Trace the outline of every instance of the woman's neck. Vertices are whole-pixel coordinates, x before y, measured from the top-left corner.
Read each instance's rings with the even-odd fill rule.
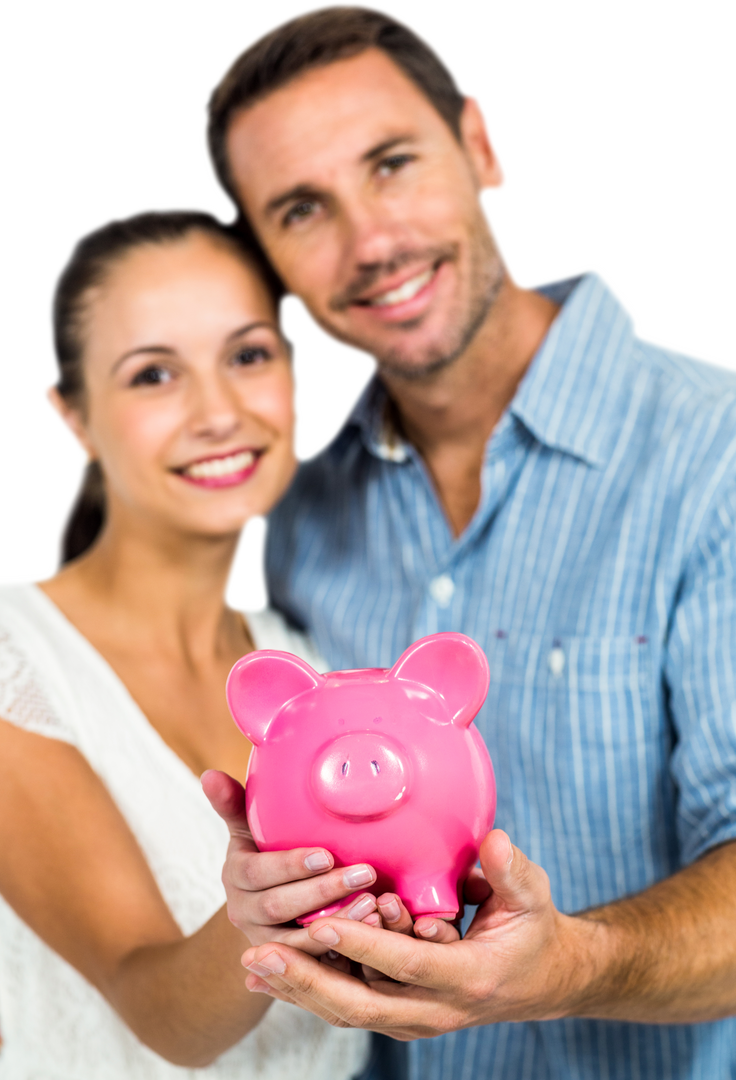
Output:
[[[92,640],[121,644],[128,639],[134,651],[147,651],[181,661],[193,669],[209,666],[216,659],[241,644],[244,633],[242,619],[225,606],[224,594],[238,539],[237,534],[216,538],[184,536],[180,533],[156,531],[141,525],[124,527],[112,520],[90,552],[40,586],[78,628]]]

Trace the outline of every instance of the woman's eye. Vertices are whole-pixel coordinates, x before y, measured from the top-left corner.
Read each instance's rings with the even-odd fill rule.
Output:
[[[173,375],[166,369],[157,365],[151,365],[136,373],[131,382],[131,386],[147,386],[160,385],[169,382]]]
[[[238,366],[249,366],[269,359],[271,355],[269,351],[265,347],[259,346],[248,346],[241,349],[234,355],[233,362]]]

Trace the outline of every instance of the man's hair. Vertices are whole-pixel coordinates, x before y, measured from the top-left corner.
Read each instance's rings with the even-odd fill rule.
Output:
[[[460,118],[464,100],[448,70],[434,52],[411,30],[388,16],[372,10],[358,7],[329,7],[294,19],[275,29],[241,54],[213,92],[209,105],[208,143],[215,170],[220,181],[237,205],[238,199],[229,164],[226,144],[229,127],[235,113],[253,104],[306,71],[357,55],[371,48],[381,49],[430,101],[459,140],[460,136]]]

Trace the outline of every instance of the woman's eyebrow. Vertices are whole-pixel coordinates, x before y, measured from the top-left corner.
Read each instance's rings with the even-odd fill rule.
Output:
[[[143,345],[130,350],[125,353],[116,361],[111,370],[111,374],[114,374],[124,361],[133,356],[140,354],[173,355],[175,350],[167,346],[159,345]]]
[[[176,350],[168,346],[153,344],[139,346],[126,352],[116,361],[111,370],[112,375],[127,359],[140,354],[149,354],[170,356],[175,355]],[[269,320],[258,320],[238,328],[227,336],[226,343],[230,343],[239,337],[259,327],[266,327],[278,333],[278,329]]]
[[[230,343],[239,337],[257,328],[265,327],[270,329],[279,334],[278,328],[271,322],[267,320],[259,320],[250,323],[232,332],[226,339],[226,343]]]

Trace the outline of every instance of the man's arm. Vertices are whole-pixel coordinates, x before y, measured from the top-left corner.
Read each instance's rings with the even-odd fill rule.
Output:
[[[273,945],[247,950],[242,960],[251,972],[246,981],[247,987],[299,1005],[339,1026],[364,1027],[403,1039],[425,1037],[465,1027],[502,1021],[540,1020],[571,1016],[653,1023],[691,1022],[718,1019],[736,1011],[736,844],[727,844],[703,856],[699,861],[639,895],[573,916],[562,915],[552,904],[546,873],[510,844],[505,834],[497,829],[484,840],[480,863],[493,892],[480,907],[465,939],[439,948],[427,942],[346,921],[322,918],[310,927],[310,937],[342,955],[383,972],[389,978],[365,983],[319,964],[296,949]]]

